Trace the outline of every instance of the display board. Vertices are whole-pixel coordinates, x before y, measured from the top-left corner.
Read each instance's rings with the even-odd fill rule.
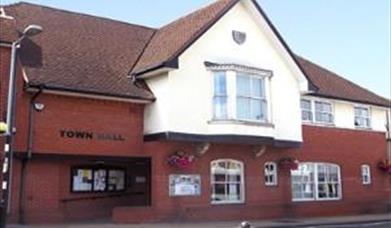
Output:
[[[201,179],[200,175],[192,175],[173,174],[169,176],[169,195],[172,196],[197,196],[201,194]]]

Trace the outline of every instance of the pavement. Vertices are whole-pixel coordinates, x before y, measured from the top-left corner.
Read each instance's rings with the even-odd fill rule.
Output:
[[[320,227],[327,228],[331,227],[346,228],[356,228],[360,227],[371,228],[391,228],[391,213],[387,214],[378,214],[366,215],[346,216],[324,217],[314,218],[296,219],[280,219],[270,220],[248,221],[252,228],[262,228],[266,227],[271,228],[300,227]],[[239,228],[242,221],[231,221],[229,222],[217,222],[181,223],[165,223],[143,224],[116,224],[104,223],[82,224],[52,225],[8,225],[9,228]]]

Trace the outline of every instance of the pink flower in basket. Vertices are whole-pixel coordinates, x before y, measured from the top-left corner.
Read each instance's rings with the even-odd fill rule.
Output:
[[[192,165],[194,161],[194,156],[192,155],[186,155],[184,152],[180,151],[176,151],[176,152],[168,157],[168,163],[172,166],[179,167],[177,168],[184,169],[189,169]]]

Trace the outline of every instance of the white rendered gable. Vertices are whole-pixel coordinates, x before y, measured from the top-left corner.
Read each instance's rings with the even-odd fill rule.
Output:
[[[170,101],[166,104],[151,105],[146,109],[145,128],[145,134],[152,134],[166,131],[192,134],[213,135],[242,135],[271,137],[279,140],[302,141],[301,127],[300,92],[307,90],[308,86],[307,80],[278,39],[267,24],[250,0],[245,0],[237,4],[231,9],[205,33],[179,56],[179,69],[168,72],[168,75],[159,77],[167,77],[166,83],[168,94],[159,94],[160,90],[151,88],[157,99],[156,103]],[[205,61],[224,64],[234,64],[268,70],[272,71],[272,76],[268,82],[267,95],[270,106],[268,112],[270,116],[270,125],[266,126],[231,123],[213,123],[212,119],[213,81],[213,73],[205,65]],[[246,42],[240,46],[232,39],[232,30],[246,33]],[[228,90],[235,90],[235,80],[232,71],[227,72]],[[166,123],[164,129],[152,123],[156,123],[160,120]],[[162,120],[163,116],[157,116],[163,111],[169,120]],[[161,107],[158,112],[154,112],[153,107]],[[237,98],[229,97],[231,101]],[[160,100],[160,96],[166,98]]]

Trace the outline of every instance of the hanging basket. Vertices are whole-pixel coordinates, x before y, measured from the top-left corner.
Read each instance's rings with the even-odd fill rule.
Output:
[[[174,153],[168,156],[167,160],[168,164],[172,166],[183,170],[190,169],[192,166],[195,160],[195,158],[193,155],[189,155],[182,151],[175,151]]]
[[[286,158],[281,158],[278,163],[279,167],[283,169],[297,170],[299,165],[299,161],[297,159],[290,157],[284,157]]]
[[[383,160],[379,162],[378,163],[377,165],[378,169],[382,171],[391,175],[391,161],[386,159],[384,160]]]

